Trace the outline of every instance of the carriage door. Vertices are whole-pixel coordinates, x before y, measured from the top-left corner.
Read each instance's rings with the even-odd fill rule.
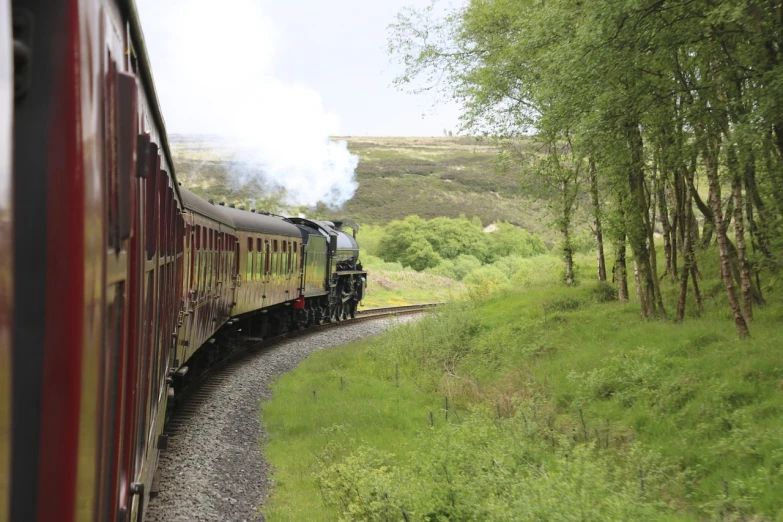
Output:
[[[135,302],[128,293],[135,290],[129,286],[130,248],[133,197],[135,182],[137,135],[137,85],[135,76],[119,72],[112,53],[107,51],[104,87],[105,91],[103,111],[104,163],[106,238],[106,275],[107,285],[105,297],[103,368],[104,379],[101,390],[101,438],[99,477],[100,490],[97,500],[98,518],[106,520],[122,519],[127,511],[127,494],[130,482],[130,472],[123,454],[124,438],[126,434],[127,409],[132,408],[132,396],[128,387],[132,361],[128,338],[131,317],[129,303]]]

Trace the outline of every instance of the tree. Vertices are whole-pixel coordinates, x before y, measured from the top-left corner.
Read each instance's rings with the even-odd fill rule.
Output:
[[[774,0],[706,0],[639,2],[635,0],[592,0],[588,3],[565,0],[472,0],[466,6],[439,16],[434,8],[403,11],[391,29],[390,50],[406,67],[397,84],[415,90],[438,89],[463,105],[462,130],[493,138],[504,145],[507,159],[532,176],[529,182],[557,205],[553,220],[563,234],[567,267],[573,210],[580,201],[577,189],[586,161],[600,280],[602,241],[598,235],[598,202],[606,201],[603,216],[616,251],[614,277],[624,283],[626,245],[630,246],[639,283],[639,298],[643,317],[666,318],[655,246],[657,220],[661,221],[667,275],[681,286],[676,318],[683,320],[689,280],[701,309],[695,249],[716,243],[725,290],[739,336],[747,336],[753,306],[763,303],[758,281],[761,267],[777,271],[783,235],[783,66],[783,8]],[[533,159],[514,152],[521,137],[532,135],[540,147]],[[703,176],[708,180],[709,195],[705,204],[693,181]],[[699,234],[694,207],[704,216],[704,230]]]

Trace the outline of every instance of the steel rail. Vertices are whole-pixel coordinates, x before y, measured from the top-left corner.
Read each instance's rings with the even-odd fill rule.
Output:
[[[284,333],[268,338],[260,338],[248,336],[241,336],[234,340],[231,353],[217,362],[204,372],[196,377],[185,387],[173,397],[169,397],[169,401],[166,426],[173,419],[178,409],[182,408],[191,396],[213,377],[221,373],[224,369],[261,350],[270,349],[285,341],[314,334],[322,330],[350,325],[360,322],[390,317],[423,313],[438,306],[443,303],[429,303],[425,304],[377,308],[358,311],[356,317],[338,321],[311,326],[303,329]]]

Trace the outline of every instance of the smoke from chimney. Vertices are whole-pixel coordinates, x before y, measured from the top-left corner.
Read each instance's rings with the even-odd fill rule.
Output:
[[[339,134],[339,117],[325,109],[319,93],[304,85],[283,80],[275,73],[275,60],[280,34],[273,21],[263,13],[264,2],[257,0],[137,0],[163,113],[170,133],[199,134],[221,137],[221,148],[228,151],[232,161],[244,162],[256,167],[249,170],[261,174],[235,176],[234,183],[244,186],[256,175],[260,185],[284,190],[286,204],[312,206],[321,201],[332,207],[338,207],[353,196],[358,185],[354,179],[359,157],[350,153],[345,142],[334,142],[328,137]]]

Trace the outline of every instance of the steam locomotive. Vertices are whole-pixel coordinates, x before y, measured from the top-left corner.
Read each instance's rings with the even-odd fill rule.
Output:
[[[366,289],[366,273],[360,265],[355,223],[286,218],[207,202],[178,185],[136,9],[132,0],[0,0],[0,521],[142,521],[161,447],[165,446],[164,423],[169,399],[194,373],[212,364],[225,350],[225,339],[239,329],[257,338],[354,315]]]

